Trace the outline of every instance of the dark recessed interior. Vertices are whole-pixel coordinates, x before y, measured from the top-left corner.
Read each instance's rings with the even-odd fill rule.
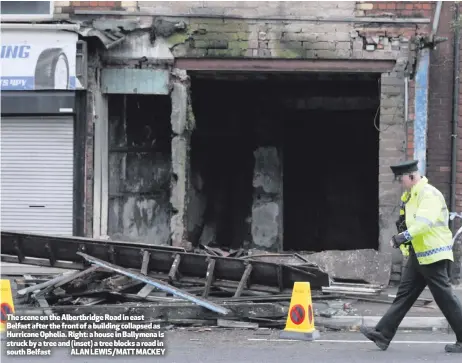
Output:
[[[197,73],[192,75],[192,104],[197,126],[192,136],[191,160],[193,189],[203,206],[189,211],[204,217],[200,223],[191,223],[190,240],[194,243],[200,242],[206,228],[214,230],[213,242],[222,247],[239,248],[245,240],[250,244],[252,207],[260,197],[274,199],[282,198],[283,224],[282,246],[265,246],[271,249],[309,251],[362,249],[369,248],[378,249],[378,186],[379,120],[375,118],[380,101],[378,75],[368,74],[324,74],[292,75],[270,74],[225,74]],[[254,152],[258,147],[275,148],[279,161],[268,175],[282,176],[281,192],[262,193],[253,187],[255,161]]]

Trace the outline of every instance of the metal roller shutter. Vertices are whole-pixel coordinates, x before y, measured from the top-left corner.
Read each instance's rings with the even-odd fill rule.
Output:
[[[69,117],[10,117],[1,119],[1,230],[61,235],[73,235],[73,202],[74,132],[73,119]]]

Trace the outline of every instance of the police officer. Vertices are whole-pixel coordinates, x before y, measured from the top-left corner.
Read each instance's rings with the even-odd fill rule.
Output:
[[[394,236],[390,242],[393,248],[400,248],[404,255],[410,255],[403,273],[396,297],[389,309],[378,323],[374,329],[362,326],[360,330],[365,336],[383,350],[387,349],[403,319],[427,285],[428,286],[438,306],[446,318],[456,335],[457,343],[446,345],[445,351],[449,353],[462,353],[462,304],[453,292],[449,281],[448,270],[448,264],[453,261],[452,240],[452,234],[449,228],[449,214],[444,197],[435,187],[429,184],[427,178],[420,176],[417,165],[419,161],[409,161],[391,167],[396,179],[399,179],[406,190],[401,199],[400,218],[397,223],[398,229],[398,234]]]

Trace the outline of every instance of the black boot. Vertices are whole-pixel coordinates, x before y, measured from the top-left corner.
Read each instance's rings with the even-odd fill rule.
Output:
[[[454,344],[449,344],[445,346],[445,351],[449,353],[462,353],[462,342],[457,342]]]
[[[368,328],[364,326],[360,326],[360,332],[367,338],[375,343],[381,350],[385,351],[388,347],[390,342],[379,332],[374,329]]]

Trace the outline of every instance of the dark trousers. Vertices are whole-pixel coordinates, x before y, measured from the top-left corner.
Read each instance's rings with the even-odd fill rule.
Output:
[[[376,326],[376,330],[382,333],[385,337],[391,341],[395,335],[398,328],[403,319],[428,284],[435,301],[455,333],[458,342],[462,342],[462,304],[454,293],[450,284],[448,273],[449,260],[444,260],[428,265],[419,265],[417,258],[413,250],[411,249],[408,263],[404,269],[396,297],[389,309]]]

